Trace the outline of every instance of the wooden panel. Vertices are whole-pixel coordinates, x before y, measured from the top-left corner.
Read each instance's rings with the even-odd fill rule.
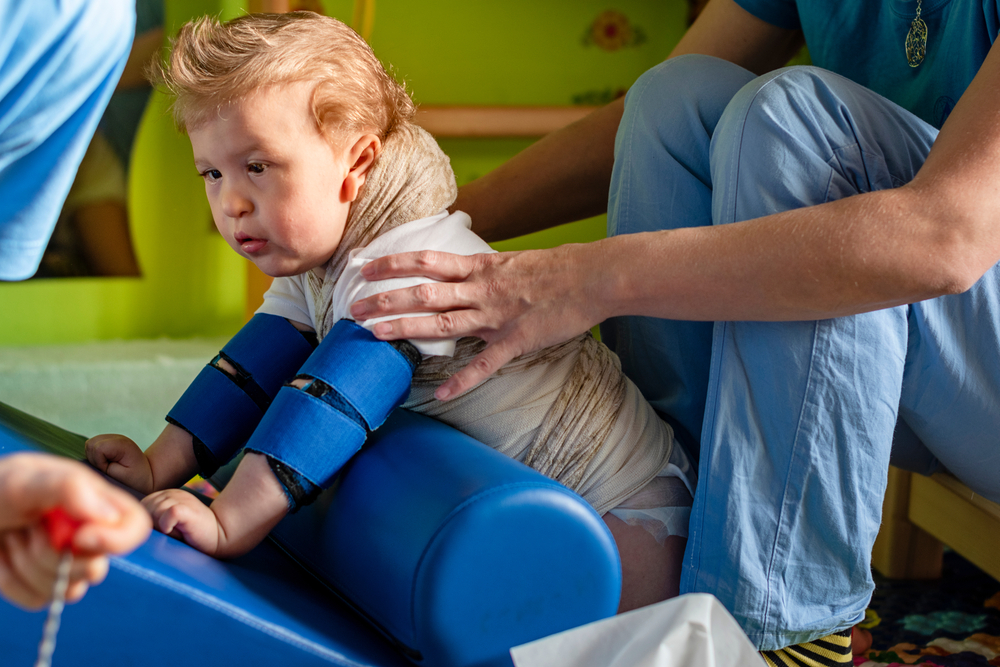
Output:
[[[247,8],[249,13],[285,13],[290,11],[290,0],[248,0]]]
[[[942,543],[920,528],[912,524],[909,519],[909,510],[912,473],[890,466],[887,489],[883,505],[881,528],[873,549],[872,564],[883,576],[895,579],[935,579],[941,576],[943,549]]]
[[[262,272],[252,262],[247,261],[246,266],[247,288],[247,296],[245,306],[245,320],[249,320],[253,315],[256,310],[263,302],[263,295],[270,286],[273,279]]]
[[[1000,506],[975,494],[967,487],[952,476],[939,473],[929,478],[918,475],[912,475],[909,514],[911,521],[945,543],[965,558],[1000,581]]]
[[[571,106],[559,107],[471,107],[449,106],[423,106],[418,109],[416,122],[433,135],[439,137],[494,138],[513,137],[539,137],[561,128],[578,120],[593,111],[596,107]]]

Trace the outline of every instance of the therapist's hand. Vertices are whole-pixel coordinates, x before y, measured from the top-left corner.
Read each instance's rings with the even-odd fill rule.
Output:
[[[49,509],[60,506],[72,517],[82,522],[73,539],[74,556],[66,599],[70,602],[80,599],[88,587],[103,580],[108,570],[108,554],[119,554],[132,550],[147,538],[151,529],[150,516],[134,498],[111,485],[82,463],[46,454],[20,453],[0,457],[0,595],[15,604],[30,609],[42,607],[51,595],[59,558],[41,524],[41,517]]]
[[[569,339],[586,331],[610,315],[603,307],[599,264],[594,264],[597,244],[564,245],[553,249],[463,256],[433,251],[406,253],[376,259],[362,268],[362,275],[370,281],[409,276],[422,276],[441,281],[383,293],[357,302],[351,306],[351,315],[360,321],[387,315],[429,311],[437,314],[422,317],[406,318],[376,324],[374,334],[381,340],[452,338],[472,336],[485,340],[488,346],[466,366],[438,388],[435,395],[440,401],[454,398],[480,383],[513,358]]]

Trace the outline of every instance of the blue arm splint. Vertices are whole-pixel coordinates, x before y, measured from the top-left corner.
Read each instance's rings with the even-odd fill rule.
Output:
[[[230,459],[250,437],[282,385],[311,354],[314,348],[306,336],[284,318],[275,315],[257,314],[229,341],[216,358],[205,367],[167,415],[167,420],[189,431],[195,439],[195,451],[203,476],[211,475],[217,467]],[[236,376],[218,367],[219,361],[224,359],[236,369]]]
[[[349,320],[341,320],[331,330],[299,371],[297,378],[308,380],[302,390],[290,385],[283,386],[247,444],[246,449],[267,455],[279,479],[289,492],[288,483],[274,466],[274,460],[288,467],[317,489],[328,487],[339,470],[363,445],[369,432],[379,427],[393,410],[406,400],[419,354],[401,352],[397,345],[377,340],[369,331]],[[290,491],[289,496],[294,509],[301,499]]]

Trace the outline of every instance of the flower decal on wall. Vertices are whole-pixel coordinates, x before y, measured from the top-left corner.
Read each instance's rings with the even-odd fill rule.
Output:
[[[646,41],[645,32],[637,26],[633,25],[623,13],[615,10],[606,10],[599,15],[588,28],[582,41],[585,46],[596,45],[607,52],[616,51],[622,48],[638,46]]]

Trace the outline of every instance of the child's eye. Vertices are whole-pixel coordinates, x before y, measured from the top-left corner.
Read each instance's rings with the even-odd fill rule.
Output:
[[[247,168],[250,173],[259,174],[264,172],[266,168],[266,165],[259,163],[250,163]]]
[[[220,171],[216,169],[209,169],[200,173],[200,176],[209,182],[214,182],[222,178],[222,175]]]

